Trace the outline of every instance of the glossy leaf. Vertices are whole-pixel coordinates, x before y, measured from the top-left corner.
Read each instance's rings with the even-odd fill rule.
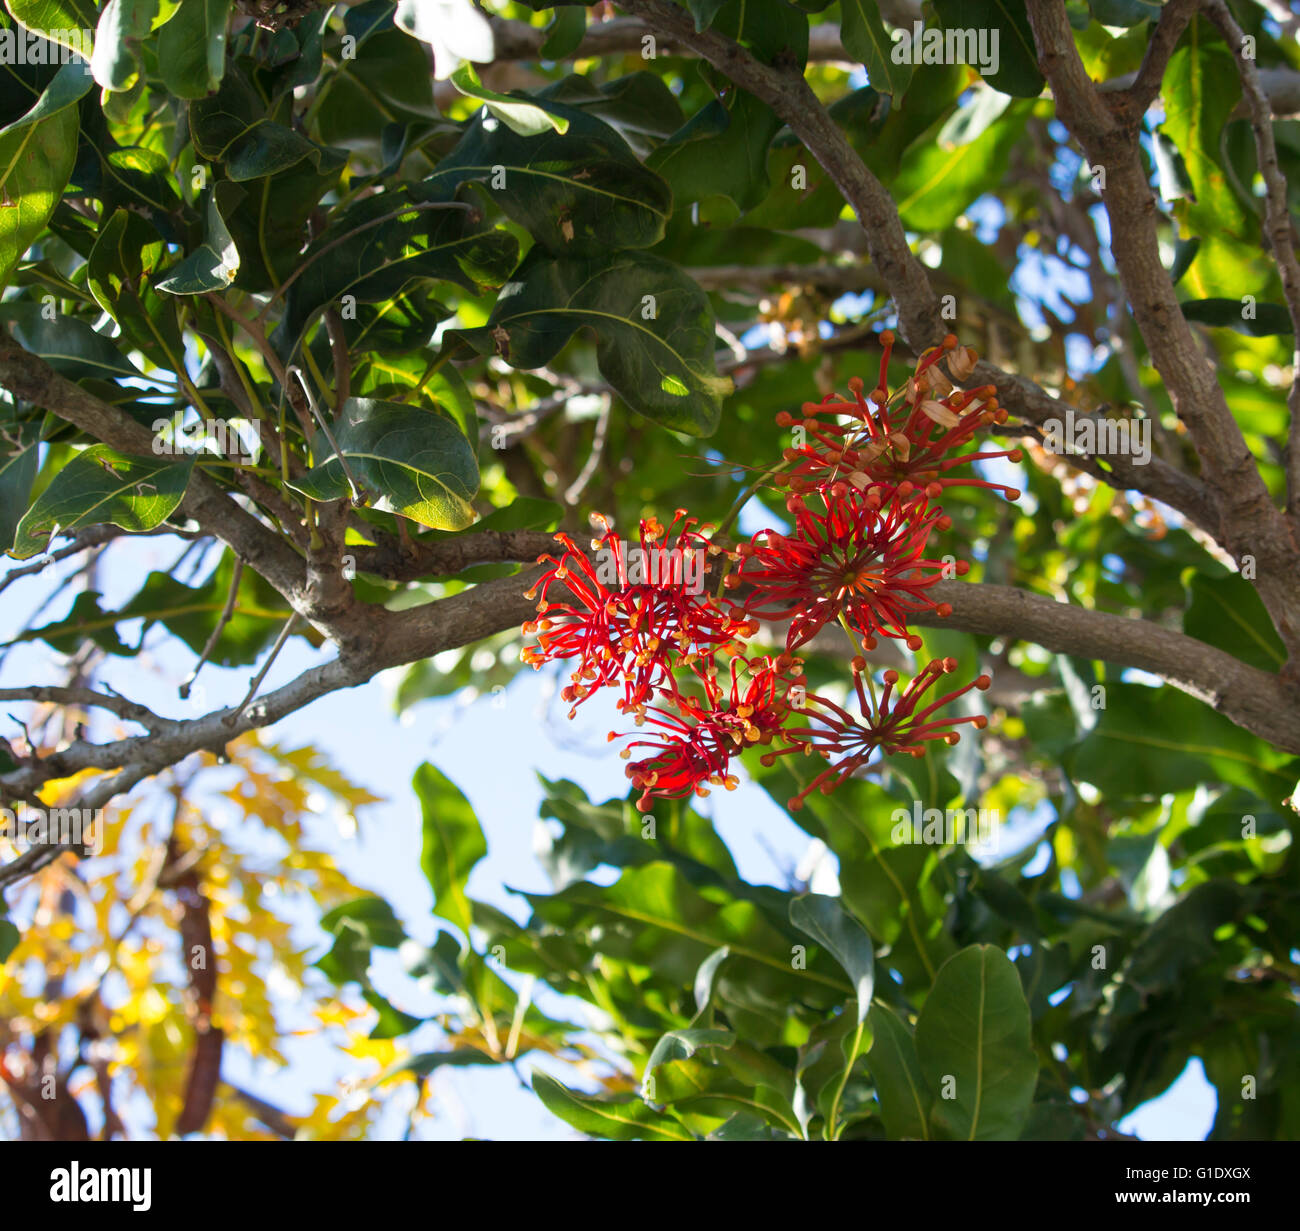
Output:
[[[937,1135],[960,1140],[1014,1140],[1025,1121],[1037,1079],[1038,1061],[1030,1042],[1030,1014],[1016,969],[1003,952],[988,945],[975,945],[956,953],[941,969],[918,1018],[915,1037],[919,1065],[934,1096],[929,1118]]]
[[[857,1021],[861,1025],[870,1010],[874,980],[874,950],[871,939],[858,921],[847,912],[837,899],[814,894],[791,900],[790,921],[834,956],[853,982],[857,1001]]]
[[[539,252],[530,256],[500,296],[487,325],[467,338],[480,351],[494,350],[516,368],[535,368],[548,365],[577,329],[588,328],[597,336],[597,361],[604,376],[629,407],[671,429],[697,436],[709,435],[717,427],[723,399],[732,382],[715,374],[713,314],[703,291],[677,268],[659,259],[629,252],[601,261],[552,260]]]
[[[333,429],[333,444],[322,433],[318,439],[313,469],[290,484],[297,490],[317,501],[344,499],[350,495],[348,469],[378,506],[435,529],[458,529],[471,524],[475,515],[469,502],[479,487],[476,453],[455,422],[431,408],[356,398],[348,400]],[[347,464],[347,471],[334,450],[336,444]]]
[[[24,560],[45,549],[56,527],[64,532],[84,526],[111,523],[132,531],[149,531],[160,525],[175,511],[188,484],[193,458],[177,461],[164,457],[139,457],[118,452],[105,445],[94,445],[77,454],[55,477],[19,522],[11,555]]]
[[[674,1120],[655,1111],[638,1098],[626,1096],[620,1098],[602,1099],[576,1093],[544,1073],[537,1071],[532,1076],[532,1088],[549,1111],[583,1133],[611,1140],[693,1140],[693,1135]]]
[[[227,28],[232,0],[180,0],[180,7],[161,29],[158,44],[158,61],[164,82],[169,90],[180,98],[201,99],[216,90],[221,83],[225,67]]]
[[[475,864],[487,854],[487,847],[476,815],[462,793],[435,767],[426,762],[417,769],[412,783],[423,810],[421,867],[434,895],[434,912],[468,935],[472,917],[465,891],[466,882]]]
[[[40,233],[53,212],[73,168],[79,119],[72,105],[92,84],[82,67],[73,62],[63,67],[29,112],[0,131],[0,288],[9,282],[15,266]]]
[[[594,116],[563,104],[547,102],[548,113],[567,122],[567,130],[523,137],[498,120],[480,114],[426,183],[443,195],[466,181],[478,182],[503,212],[526,228],[538,244],[557,254],[575,257],[595,257],[616,249],[648,247],[662,238],[672,199],[664,180],[641,164],[615,131]]]

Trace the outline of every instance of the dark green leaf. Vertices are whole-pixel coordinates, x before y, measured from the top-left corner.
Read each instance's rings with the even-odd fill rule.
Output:
[[[960,60],[978,69],[987,83],[1002,92],[1020,98],[1036,98],[1043,88],[1044,79],[1038,68],[1037,53],[1025,0],[934,0],[936,12],[944,28],[945,47],[948,37],[955,31],[961,31]],[[992,55],[993,37],[997,37],[996,55]],[[986,61],[981,59],[986,49],[989,53]],[[912,48],[914,58],[918,49]]]
[[[731,381],[715,374],[713,314],[705,293],[678,268],[660,259],[632,252],[592,261],[553,260],[538,252],[532,254],[502,293],[486,326],[464,336],[480,351],[494,350],[516,368],[535,368],[548,365],[576,330],[585,326],[597,335],[597,359],[602,375],[631,408],[666,427],[695,436],[707,436],[717,428],[723,398],[731,389]]]
[[[936,1133],[957,1140],[1015,1140],[1025,1120],[1037,1081],[1038,1061],[1030,1042],[1030,1015],[1016,968],[1003,952],[989,945],[974,945],[956,954],[942,967],[918,1018],[915,1037],[918,1062],[934,1097],[929,1117]]]
[[[821,895],[812,894],[793,899],[790,904],[790,921],[835,957],[852,981],[857,999],[857,1020],[860,1025],[870,1012],[874,980],[874,949],[870,937],[857,920],[844,909],[839,900]]]
[[[931,1095],[921,1071],[912,1030],[886,1005],[875,1004],[868,1017],[868,1026],[873,1036],[873,1043],[866,1062],[874,1083],[883,1121],[892,1139],[929,1139],[927,1110],[931,1102]]]
[[[427,182],[443,196],[465,181],[477,181],[508,216],[526,227],[537,243],[560,255],[594,257],[615,249],[647,247],[661,240],[671,207],[671,194],[662,179],[642,165],[612,127],[578,109],[548,101],[547,110],[568,122],[568,130],[523,137],[492,117],[477,116],[453,151],[444,159]]]
[[[87,447],[62,468],[20,521],[11,555],[23,560],[45,549],[56,526],[64,532],[84,526],[109,523],[137,532],[152,530],[166,520],[177,507],[185,491],[194,459],[177,461],[164,457],[145,458],[120,453],[103,444]]]
[[[229,182],[216,183],[208,198],[206,211],[207,223],[205,243],[169,270],[169,277],[157,283],[157,290],[176,295],[191,295],[223,290],[233,281],[238,272],[240,260],[239,254],[223,218],[222,201],[226,201],[232,212],[235,202],[231,195],[236,191]]]
[[[1255,303],[1253,296],[1245,299],[1211,298],[1183,302],[1180,306],[1186,320],[1213,326],[1230,328],[1239,333],[1257,337],[1293,334],[1294,328],[1285,304]]]
[[[479,488],[476,452],[454,421],[430,408],[350,397],[333,429],[334,439],[356,481],[385,508],[434,529],[459,529],[469,525],[476,517],[469,502]],[[313,499],[324,502],[348,497],[350,490],[347,472],[323,432],[317,439],[315,468],[289,485]]]
[[[221,83],[225,68],[226,30],[232,0],[181,0],[179,8],[160,30],[158,45],[158,60],[163,80],[169,90],[180,98],[200,99],[216,90]]]
[[[905,62],[893,55],[896,44],[885,29],[875,0],[841,0],[841,34],[845,50],[865,67],[870,85],[881,94],[901,95],[910,81],[912,68],[910,56]]]

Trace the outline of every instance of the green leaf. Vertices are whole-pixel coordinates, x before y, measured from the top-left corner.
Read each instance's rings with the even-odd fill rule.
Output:
[[[89,50],[74,40],[73,35],[96,25],[96,10],[93,0],[5,0],[5,6],[14,19],[28,30],[38,33],[54,42],[78,52]]]
[[[732,388],[730,380],[716,375],[713,313],[706,294],[677,267],[658,258],[627,252],[592,261],[552,260],[540,251],[531,254],[502,293],[486,326],[463,336],[480,352],[493,349],[516,368],[538,368],[550,363],[577,329],[589,327],[597,336],[597,361],[602,375],[632,409],[668,428],[694,436],[709,436],[718,426],[722,400]]]
[[[359,982],[365,990],[370,988],[367,972],[373,947],[398,948],[407,937],[389,902],[377,897],[367,896],[344,903],[328,912],[321,918],[320,927],[335,940],[331,950],[314,964],[336,983]]]
[[[175,295],[191,295],[223,290],[232,283],[239,270],[240,257],[223,217],[221,204],[224,199],[233,213],[235,201],[231,199],[237,191],[229,182],[221,181],[214,185],[208,197],[206,210],[207,226],[205,243],[169,270],[169,277],[157,283],[157,290]]]
[[[17,947],[21,940],[21,935],[15,925],[6,919],[0,918],[0,966],[5,963]]]
[[[426,762],[416,770],[413,785],[421,804],[423,818],[421,868],[434,893],[434,913],[452,923],[468,936],[472,917],[470,904],[465,893],[465,885],[474,865],[487,854],[487,847],[479,822],[466,798],[438,769]]]
[[[158,365],[173,372],[183,372],[184,351],[173,298],[161,298],[152,284],[166,253],[161,237],[151,224],[135,212],[119,208],[101,228],[87,265],[87,285],[101,307],[117,321],[125,338],[136,345]]]
[[[397,513],[433,529],[460,529],[474,522],[475,514],[469,502],[477,491],[479,478],[475,450],[453,420],[430,408],[350,397],[333,429],[334,439],[353,476],[371,494],[379,497],[376,508]],[[319,434],[315,448],[316,463],[311,471],[289,483],[294,489],[320,502],[342,499],[350,494],[347,472],[324,433]]]
[[[865,67],[870,84],[878,93],[901,96],[911,79],[912,65],[910,58],[905,64],[894,59],[893,53],[895,46],[884,26],[875,0],[841,0],[841,35],[845,49]]]
[[[727,196],[743,211],[757,206],[768,193],[767,157],[774,137],[783,124],[767,105],[744,91],[736,93],[725,105],[717,100],[706,105],[676,134],[646,159],[646,166],[662,175],[672,190],[674,200],[680,204],[701,200],[713,195]]]
[[[554,114],[543,106],[527,101],[524,97],[499,93],[485,88],[471,64],[464,64],[451,74],[450,81],[460,93],[483,102],[490,113],[518,135],[528,137],[551,131],[563,134],[568,130],[569,120],[561,114]]]
[[[1063,758],[1072,776],[1094,784],[1104,795],[1118,798],[1157,797],[1212,781],[1243,786],[1265,800],[1286,798],[1295,786],[1297,761],[1240,728],[1203,703],[1171,687],[1154,688],[1136,684],[1115,683],[1106,685],[1106,704],[1095,727]]]
[[[641,158],[645,158],[661,141],[669,138],[683,126],[684,116],[680,102],[660,76],[650,71],[639,71],[597,85],[587,77],[572,73],[537,92],[537,96],[578,108],[599,118],[615,130]]]
[[[1171,283],[1176,286],[1182,279],[1194,260],[1202,243],[1198,236],[1190,239],[1178,239],[1175,243],[1174,258],[1169,271]]]
[[[285,356],[291,355],[315,314],[328,304],[338,304],[346,294],[360,303],[382,303],[400,294],[423,290],[434,280],[449,282],[474,294],[503,283],[518,260],[518,243],[513,236],[500,229],[487,229],[473,222],[464,210],[426,190],[401,189],[362,200],[332,220],[329,231],[307,249],[298,262],[301,273],[287,290],[284,318],[273,340]]]
[[[1214,577],[1194,572],[1189,581],[1190,600],[1183,616],[1183,633],[1224,650],[1252,666],[1271,672],[1279,670],[1287,661],[1286,651],[1254,586],[1240,575]]]
[[[1286,305],[1254,302],[1253,297],[1248,297],[1249,303],[1239,299],[1214,298],[1186,301],[1180,304],[1183,315],[1189,321],[1213,326],[1230,328],[1239,333],[1257,337],[1292,334],[1294,330]]]
[[[1161,81],[1161,97],[1167,117],[1160,129],[1180,153],[1192,193],[1175,203],[1174,212],[1183,234],[1200,236],[1202,244],[1186,276],[1187,284],[1199,298],[1264,292],[1273,276],[1259,249],[1259,222],[1254,212],[1246,207],[1233,189],[1224,165],[1223,132],[1242,96],[1235,59],[1206,18],[1195,15],[1175,51]]]
[[[120,453],[106,445],[94,445],[82,451],[57,473],[52,481],[20,521],[11,555],[24,560],[45,549],[56,527],[63,532],[89,525],[111,523],[133,532],[150,531],[164,522],[179,505],[189,479],[194,459],[179,461],[162,458],[145,458]]]
[[[91,378],[110,380],[124,377],[139,381],[148,379],[107,337],[79,318],[46,312],[47,306],[27,301],[10,301],[0,306],[0,320],[11,322],[12,335],[26,350],[46,360],[56,371],[72,380]]]
[[[525,227],[538,243],[558,255],[593,257],[618,249],[647,247],[661,240],[672,203],[669,188],[659,176],[642,165],[614,129],[588,113],[559,103],[547,102],[547,110],[568,122],[567,130],[524,137],[499,122],[479,114],[427,182],[444,195],[465,181],[476,181],[508,216]]]
[[[79,102],[90,90],[93,82],[86,70],[85,63],[74,60],[61,66],[32,108],[23,115],[0,130],[0,137],[20,131],[37,124],[58,114]]]
[[[811,894],[793,899],[790,904],[789,915],[791,923],[813,939],[836,958],[853,983],[857,999],[857,1021],[860,1025],[870,1012],[874,981],[874,950],[871,938],[859,922],[846,911],[839,900],[822,895]]]
[[[186,99],[201,99],[215,91],[221,83],[225,71],[226,30],[232,0],[181,0],[179,8],[161,29],[158,41],[158,62],[164,84],[171,93]]]
[[[950,226],[975,199],[1004,181],[1012,150],[1020,140],[1029,111],[1029,104],[1015,103],[971,143],[946,149],[939,140],[948,120],[937,120],[908,147],[891,188],[905,226],[920,231],[937,231]]]
[[[517,496],[509,505],[495,510],[474,524],[473,530],[513,531],[522,530],[555,530],[563,514],[562,506],[554,501],[537,497]]]
[[[556,8],[555,14],[547,28],[547,35],[540,49],[540,58],[555,61],[564,60],[581,45],[587,29],[587,16],[584,8],[578,5]]]
[[[1162,6],[1154,0],[1087,0],[1095,19],[1103,25],[1114,27],[1129,27],[1148,21],[1158,21],[1162,11]]]
[[[152,23],[159,10],[159,0],[109,0],[100,14],[95,33],[91,70],[96,83],[108,90],[123,91],[130,89],[137,80],[139,65],[139,44],[149,35]]]
[[[677,1121],[650,1108],[639,1098],[628,1096],[611,1099],[601,1099],[575,1093],[544,1073],[537,1071],[532,1074],[532,1087],[547,1109],[570,1125],[589,1136],[613,1140],[693,1140],[694,1136]]]
[[[1030,1042],[1030,1014],[1015,966],[1002,951],[990,945],[972,945],[945,962],[918,1017],[915,1036],[918,1061],[934,1098],[929,1118],[937,1134],[960,1140],[1015,1140],[1027,1116],[1037,1078],[1038,1061]]]
[[[88,90],[92,81],[82,65],[71,63],[64,65],[30,111],[0,132],[0,223],[0,289],[7,285],[19,260],[44,229],[66,185],[75,163],[79,123],[76,108],[70,105]]]
[[[874,1040],[866,1062],[874,1083],[883,1121],[891,1139],[929,1139],[927,1109],[932,1099],[920,1067],[912,1031],[887,1005],[875,1004],[868,1017],[868,1026]]]
[[[737,1036],[730,1030],[702,1028],[689,1028],[667,1032],[659,1039],[646,1063],[643,1075],[643,1086],[659,1066],[674,1060],[689,1059],[702,1049],[731,1047]],[[659,1101],[652,1098],[648,1101]]]
[[[41,425],[38,419],[4,425],[0,440],[4,447],[4,453],[0,461],[0,550],[8,551],[12,547],[17,527],[28,507],[31,488],[37,473]]]
[[[528,895],[538,923],[548,924],[590,944],[609,957],[652,967],[658,976],[681,988],[689,988],[702,962],[720,947],[727,946],[731,955],[714,977],[715,1003],[725,1007],[736,998],[744,1006],[787,1004],[792,996],[823,1004],[843,1001],[849,983],[838,970],[815,960],[805,968],[792,965],[792,943],[754,902],[733,898],[722,887],[695,888],[677,866],[662,861],[625,869],[617,882],[607,888],[577,880],[555,895]]]
[[[935,10],[944,28],[944,35],[953,30],[968,32],[964,49],[966,61],[979,70],[987,83],[1001,92],[1020,98],[1036,98],[1043,89],[1044,79],[1038,68],[1036,47],[1024,0],[934,0]],[[978,40],[985,37],[991,50],[993,36],[997,39],[997,55],[988,58],[997,65],[996,71],[987,71],[980,61]]]

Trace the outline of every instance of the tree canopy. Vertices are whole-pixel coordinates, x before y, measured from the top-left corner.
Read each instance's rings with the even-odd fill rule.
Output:
[[[0,1124],[22,1137],[367,1137],[398,1090],[429,1114],[443,1066],[512,1066],[549,1111],[583,1135],[617,1139],[1105,1139],[1198,1059],[1217,1096],[1215,1139],[1300,1137],[1300,861],[1293,841],[1300,774],[1300,50],[1297,0],[609,0],[593,5],[457,0],[5,0],[0,42],[0,587],[42,600],[7,620],[5,659],[43,667],[0,688],[12,716],[0,756]],[[440,931],[432,947],[412,940],[395,905],[341,873],[321,818],[346,825],[377,796],[272,728],[327,695],[395,678],[398,711],[465,691],[503,691],[527,664],[626,738],[627,796],[596,800],[538,760],[548,892],[523,895],[513,916],[466,890],[488,844],[453,764],[423,764],[411,784]],[[712,822],[711,790],[762,790],[826,853],[838,893],[746,881]],[[294,1003],[356,1075],[291,1115],[231,1079],[228,1055],[280,1058]],[[105,664],[144,661],[162,644],[176,664],[164,703],[109,686]],[[374,960],[385,950],[440,1008],[420,1016],[374,986]],[[314,654],[296,676],[275,669],[289,645]],[[408,1046],[428,1021],[442,1027],[437,1051]]]

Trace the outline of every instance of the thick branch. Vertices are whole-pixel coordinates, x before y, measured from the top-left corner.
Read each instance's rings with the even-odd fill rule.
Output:
[[[1113,256],[1141,334],[1176,411],[1187,428],[1215,496],[1219,515],[1215,537],[1238,562],[1254,559],[1257,589],[1294,661],[1300,660],[1300,557],[1285,517],[1275,506],[1214,373],[1183,316],[1169,275],[1161,260],[1157,235],[1158,210],[1140,158],[1136,125],[1122,124],[1097,92],[1081,62],[1062,0],[1030,0],[1028,10],[1041,68],[1051,86],[1059,118],[1080,143],[1091,164],[1104,169],[1103,201],[1109,215]],[[1185,22],[1199,0],[1170,0],[1160,22]]]
[[[535,616],[535,601],[524,596],[541,572],[536,566],[513,577],[479,585],[460,594],[398,613],[375,612],[380,636],[365,658],[330,661],[261,698],[227,725],[228,710],[177,723],[161,733],[98,745],[77,743],[59,753],[0,777],[0,785],[11,798],[25,797],[51,777],[64,777],[85,768],[118,769],[110,777],[97,781],[76,804],[86,810],[100,808],[144,779],[203,749],[217,751],[240,733],[270,725],[327,693],[363,684],[381,670],[417,661],[516,627]],[[1253,668],[1219,649],[1151,622],[1100,613],[1007,587],[950,581],[937,583],[931,595],[954,608],[951,617],[917,616],[915,623],[1024,640],[1061,652],[1149,671],[1219,710],[1233,722],[1286,751],[1300,753],[1300,700],[1280,677]],[[69,848],[50,845],[30,850],[0,870],[0,889],[41,869]]]
[[[835,183],[860,220],[871,261],[898,308],[900,331],[916,354],[940,342],[947,331],[941,312],[941,303],[924,266],[911,251],[893,199],[834,122],[797,67],[779,68],[761,63],[744,48],[711,30],[697,33],[686,11],[663,0],[623,0],[622,6],[642,18],[651,29],[680,38],[741,87],[768,104],[786,122]],[[1218,527],[1198,483],[1156,458],[1147,467],[1134,467],[1128,457],[1108,457],[1109,476],[1090,459],[1069,459],[1071,463],[1118,487],[1135,489],[1163,501],[1214,534]],[[1068,406],[1026,379],[986,362],[979,364],[974,379],[996,386],[1000,402],[1010,411],[1037,425],[1052,417],[1062,418]]]
[[[1204,8],[1222,32],[1236,60],[1255,138],[1258,166],[1266,188],[1265,232],[1279,270],[1293,335],[1293,378],[1288,397],[1290,424],[1288,468],[1288,510],[1293,519],[1300,519],[1300,264],[1297,260],[1294,229],[1288,208],[1288,184],[1280,168],[1268,104],[1254,60],[1246,55],[1243,32],[1222,0],[1206,0]]]

